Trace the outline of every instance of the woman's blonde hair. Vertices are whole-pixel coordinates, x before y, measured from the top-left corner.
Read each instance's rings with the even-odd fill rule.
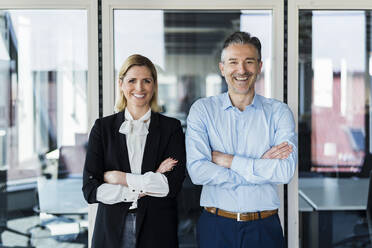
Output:
[[[128,57],[123,64],[119,72],[118,79],[119,77],[119,84],[124,78],[129,69],[134,66],[145,66],[150,70],[152,77],[154,81],[154,93],[151,100],[150,101],[150,106],[153,112],[158,112],[160,109],[157,102],[158,95],[158,91],[157,72],[155,67],[153,63],[146,57],[138,54],[135,54]],[[118,99],[115,105],[115,110],[118,112],[124,110],[127,105],[127,100],[122,90],[120,88],[119,90],[119,94]]]

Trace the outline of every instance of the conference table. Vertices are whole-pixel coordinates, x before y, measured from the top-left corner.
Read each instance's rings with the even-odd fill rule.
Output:
[[[365,178],[299,178],[299,195],[305,199],[316,211],[324,211],[347,210],[366,210],[368,194],[369,179]]]
[[[315,210],[313,208],[300,194],[299,199],[299,211],[302,212],[311,212]]]
[[[306,233],[307,231],[309,247],[332,247],[334,241],[333,236],[334,222],[333,217],[336,212],[346,216],[346,213],[366,211],[367,206],[369,183],[369,179],[365,178],[321,178],[300,178],[299,181],[299,208],[301,212],[301,200],[305,201],[314,211],[307,211],[308,213],[305,218],[308,226],[303,228]],[[302,202],[302,207],[307,205]]]

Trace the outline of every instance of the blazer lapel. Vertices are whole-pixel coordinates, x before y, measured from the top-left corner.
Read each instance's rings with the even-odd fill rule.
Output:
[[[129,160],[128,151],[126,141],[126,135],[119,132],[120,127],[124,121],[125,119],[125,110],[118,113],[118,117],[115,126],[115,132],[117,132],[119,136],[119,142],[118,151],[120,158],[120,166],[119,168],[126,172],[130,173],[131,172]]]
[[[160,138],[159,116],[160,115],[154,112],[151,112],[151,120],[145,146],[142,163],[141,172],[143,174],[146,172],[155,170],[158,167],[156,166],[157,160],[157,154]]]

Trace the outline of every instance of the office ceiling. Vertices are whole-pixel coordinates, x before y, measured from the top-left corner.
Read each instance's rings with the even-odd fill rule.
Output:
[[[190,55],[195,54],[213,54],[216,50],[220,50],[223,41],[229,33],[239,28],[240,24],[240,11],[230,12],[202,12],[196,11],[184,12],[172,11],[170,12],[165,12],[164,16],[165,36],[165,45],[167,54],[186,54]]]

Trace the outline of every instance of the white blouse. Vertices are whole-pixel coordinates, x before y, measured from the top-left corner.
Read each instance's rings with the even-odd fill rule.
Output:
[[[132,173],[126,173],[126,177],[128,186],[104,183],[98,187],[96,197],[98,201],[107,204],[113,204],[121,202],[133,202],[130,208],[131,209],[137,208],[137,201],[141,193],[152,196],[159,197],[164,197],[169,193],[169,188],[167,178],[161,173],[148,172],[142,175],[141,170],[144,150],[150,123],[151,109],[138,120],[134,120],[129,111],[125,111],[125,119],[118,132],[125,134],[131,172]]]

